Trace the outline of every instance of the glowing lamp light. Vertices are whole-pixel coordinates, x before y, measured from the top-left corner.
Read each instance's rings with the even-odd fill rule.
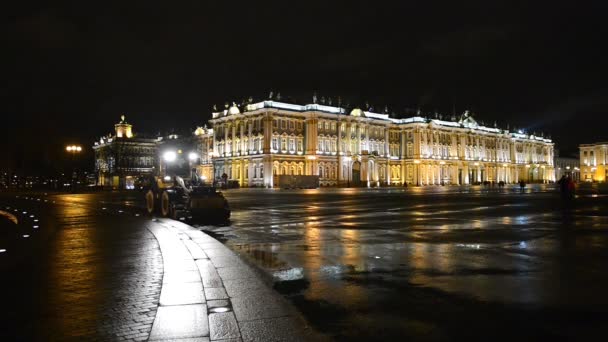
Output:
[[[176,152],[172,151],[168,151],[164,153],[163,158],[166,162],[173,162],[177,159],[177,155]]]
[[[316,156],[312,155],[305,157],[309,160],[315,160],[317,159]]]
[[[171,177],[169,176],[165,176],[164,179],[166,181],[170,181],[171,179]]]
[[[82,147],[77,145],[70,145],[66,147],[66,151],[71,152],[80,152],[82,151]]]
[[[188,156],[189,160],[192,161],[196,161],[194,160],[198,159],[198,154],[194,152],[190,152]]]

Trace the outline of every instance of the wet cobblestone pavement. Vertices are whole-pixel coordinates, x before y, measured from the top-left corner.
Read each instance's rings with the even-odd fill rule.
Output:
[[[141,193],[101,193],[30,198],[0,197],[1,210],[16,216],[18,225],[3,217],[0,238],[0,267],[3,293],[9,293],[1,317],[0,340],[143,340],[153,338],[197,336],[200,341],[230,339],[246,341],[293,340],[297,327],[307,327],[307,323],[296,319],[268,287],[268,282],[301,312],[314,329],[338,341],[506,339],[590,339],[606,334],[608,276],[604,272],[608,257],[608,197],[602,188],[582,187],[574,201],[565,201],[549,186],[531,186],[522,193],[513,188],[447,187],[372,189],[328,189],[297,191],[246,189],[225,191],[233,210],[232,221],[224,225],[198,224],[198,229],[220,240],[240,255],[241,259],[202,232],[175,221],[152,221],[142,215]],[[249,269],[247,263],[255,264],[258,270]]]
[[[225,227],[203,226],[266,271],[275,280],[275,287],[294,303],[317,328],[341,341],[377,341],[407,338],[419,340],[484,339],[585,339],[606,334],[608,276],[604,273],[608,258],[608,198],[606,189],[583,185],[574,201],[564,201],[552,187],[532,185],[523,192],[513,186],[503,189],[484,187],[436,187],[401,189],[330,189],[299,191],[249,190],[227,191],[226,195],[233,208],[232,222]]]
[[[146,229],[135,229],[141,225],[136,218],[116,211],[111,213],[98,207],[81,196],[63,195],[14,198],[2,201],[10,204],[8,211],[18,208],[22,219],[17,227],[19,234],[27,232],[29,237],[11,244],[1,262],[3,279],[0,291],[6,295],[5,308],[0,316],[2,323],[12,322],[4,327],[0,333],[1,340],[61,340],[65,339],[118,341],[123,340],[147,340],[155,316],[161,289],[163,264],[159,246],[153,235]],[[39,227],[30,232],[32,222]],[[30,221],[30,215],[35,215],[37,222]],[[45,197],[48,202],[36,200]]]
[[[0,196],[2,215],[7,218],[2,224],[0,268],[2,279],[0,291],[7,294],[6,307],[0,314],[0,340],[37,340],[166,341],[187,338],[198,341],[294,341],[319,340],[325,338],[310,329],[300,315],[252,269],[221,243],[191,226],[172,220],[147,217],[130,199],[133,194],[97,193],[73,195],[30,195]]]

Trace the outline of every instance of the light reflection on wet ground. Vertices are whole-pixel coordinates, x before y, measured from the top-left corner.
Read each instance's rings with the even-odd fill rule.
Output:
[[[17,227],[6,227],[6,234],[0,234],[0,245],[8,244],[7,252],[0,259],[1,291],[4,295],[3,304],[8,310],[0,310],[0,319],[4,324],[0,330],[0,340],[117,340],[121,336],[134,333],[132,326],[149,332],[155,314],[162,281],[162,258],[155,238],[146,228],[147,220],[141,220],[132,215],[122,214],[114,207],[110,210],[102,210],[100,202],[105,197],[112,198],[113,194],[101,193],[97,194],[57,194],[49,195],[35,194],[33,198],[22,195],[18,197],[1,194],[0,202],[26,213]],[[18,232],[30,234],[28,239],[9,238]]]
[[[570,338],[585,339],[606,330],[607,305],[605,265],[608,260],[608,204],[604,192],[581,192],[573,204],[566,205],[551,189],[536,186],[525,191],[476,188],[431,187],[403,189],[330,189],[295,191],[248,189],[225,191],[233,209],[232,220],[227,226],[202,226],[261,267],[275,282],[275,287],[295,304],[314,326],[340,340],[453,339],[510,338]],[[141,257],[153,249],[137,229],[138,225],[108,228],[119,217],[141,215],[143,193],[133,192],[54,196],[58,203],[96,208],[89,222],[105,229],[107,233],[83,235],[83,240],[106,246],[119,235],[123,237],[112,250],[101,250],[105,259],[120,250],[114,261],[125,260],[125,254],[130,254],[134,264],[116,264],[129,269],[136,265],[143,273],[131,279],[115,279],[113,290],[132,298],[133,281],[157,276],[145,262],[158,263]],[[108,279],[115,270],[97,265],[91,279]],[[64,221],[71,227],[88,221],[74,210]],[[70,240],[55,235],[64,246]],[[42,233],[49,231],[42,218]]]
[[[342,340],[359,340],[389,339],[399,336],[434,339],[472,337],[484,331],[511,337],[513,329],[522,329],[537,337],[566,336],[583,328],[577,320],[562,322],[563,313],[585,317],[590,312],[608,313],[603,308],[608,302],[604,289],[608,281],[602,270],[608,258],[608,206],[605,200],[583,194],[566,209],[558,195],[545,187],[536,187],[525,192],[476,189],[463,191],[457,188],[395,189],[332,189],[297,191],[257,190],[227,191],[226,195],[233,208],[231,224],[226,227],[202,227],[219,235],[229,246],[249,257],[275,279],[276,287],[295,303],[316,326]],[[482,325],[476,333],[465,328],[472,318]],[[599,329],[591,318],[584,325],[586,334]],[[441,316],[436,310],[451,312],[456,316]],[[505,320],[504,315],[514,316]]]

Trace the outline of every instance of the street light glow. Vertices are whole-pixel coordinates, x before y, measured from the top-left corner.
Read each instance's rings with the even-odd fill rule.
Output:
[[[172,162],[176,160],[177,156],[175,152],[173,151],[168,151],[164,153],[163,158],[166,162]]]
[[[78,145],[70,145],[66,146],[66,151],[69,152],[75,153],[76,152],[80,152],[82,151],[82,147]]]
[[[193,152],[190,152],[188,156],[189,160],[191,161],[195,161],[198,157],[197,153]]]

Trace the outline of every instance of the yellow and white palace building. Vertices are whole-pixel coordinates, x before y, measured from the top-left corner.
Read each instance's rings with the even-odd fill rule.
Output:
[[[348,112],[343,108],[318,104],[298,105],[268,100],[239,107],[234,104],[222,111],[214,112],[210,121],[213,128],[212,150],[215,178],[219,179],[224,172],[229,179],[238,181],[241,186],[278,186],[279,175],[318,175],[322,186],[361,186],[400,185],[406,183],[414,185],[471,184],[486,182],[547,182],[555,180],[553,165],[554,143],[546,138],[480,125],[466,112],[457,120],[448,121],[415,117],[396,119],[388,115],[366,111],[356,108]]]
[[[583,144],[579,146],[580,152],[580,162],[581,180],[588,182],[605,182],[608,177],[608,142],[600,142],[592,144]]]

